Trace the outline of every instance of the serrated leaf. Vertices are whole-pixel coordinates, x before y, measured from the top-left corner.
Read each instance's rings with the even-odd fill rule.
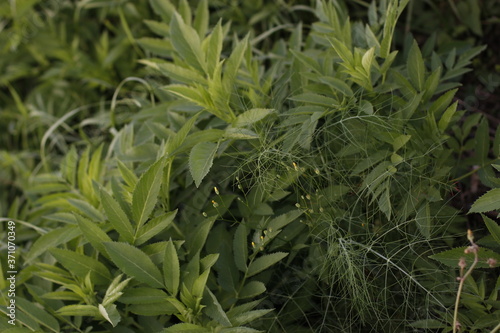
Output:
[[[179,149],[184,142],[186,140],[189,133],[192,129],[197,119],[201,113],[201,111],[193,116],[191,116],[176,134],[172,140],[168,143],[167,144],[167,151],[171,154],[175,153],[175,151]]]
[[[149,168],[139,179],[132,195],[132,216],[137,226],[136,233],[146,221],[154,208],[156,204],[162,181],[163,169],[165,163],[165,159],[161,158],[152,165]]]
[[[92,246],[102,254],[107,255],[103,243],[112,241],[110,237],[95,223],[79,215],[75,214],[75,217],[77,221],[82,234],[83,234],[87,241],[91,243]]]
[[[81,235],[80,229],[73,225],[69,225],[64,227],[53,230],[41,236],[35,241],[26,255],[24,260],[26,264],[30,263],[34,259],[38,257],[46,251],[50,249],[58,246],[61,244],[66,243],[75,238]]]
[[[395,138],[393,142],[393,148],[394,152],[398,151],[399,149],[405,145],[410,140],[411,136],[412,135],[404,135],[404,134]]]
[[[444,132],[447,128],[452,118],[456,111],[458,105],[458,101],[454,103],[446,109],[438,123],[438,127],[441,132]]]
[[[468,213],[468,214],[473,213],[482,213],[500,209],[500,188],[496,188],[490,190],[486,193],[477,199],[472,205]]]
[[[436,260],[449,267],[458,268],[459,261],[462,257],[466,259],[467,266],[469,266],[473,263],[474,259],[473,253],[464,254],[464,250],[468,247],[460,247],[458,248],[454,248],[450,250],[444,251],[434,255],[429,256],[429,258]],[[488,249],[484,248],[480,248],[478,252],[479,261],[476,267],[479,268],[489,268],[489,266],[486,262],[490,257],[500,262],[500,254]]]
[[[131,189],[135,188],[136,185],[138,181],[138,177],[134,174],[134,172],[127,167],[122,161],[118,160],[117,161],[117,165],[121,176],[129,188]]]
[[[199,187],[203,179],[208,173],[213,164],[213,160],[217,151],[218,147],[217,143],[209,142],[200,142],[193,147],[190,153],[189,158],[189,168],[194,181],[195,181],[196,187]]]
[[[421,52],[415,39],[409,51],[408,61],[407,62],[408,74],[411,81],[416,90],[420,92],[424,89],[425,75],[425,67]]]
[[[271,109],[261,109],[258,108],[254,109],[248,110],[238,116],[234,122],[233,121],[233,126],[238,127],[243,127],[254,124],[256,122],[264,118],[270,114],[275,110]]]
[[[204,58],[204,54],[201,48],[201,44],[200,39],[195,29],[185,23],[182,17],[175,11],[170,24],[170,33],[172,44],[180,56],[191,66],[197,69],[201,73],[205,73],[206,67]]]
[[[80,305],[74,304],[76,305],[72,305],[64,306],[61,308],[57,309],[57,313],[62,316],[82,316],[99,317],[100,315],[99,309],[95,306],[91,305]]]
[[[264,309],[260,310],[254,310],[242,313],[232,318],[233,325],[241,325],[252,322],[261,317],[262,317],[274,310],[272,309]]]
[[[500,226],[494,221],[483,214],[481,214],[484,221],[490,233],[496,241],[499,245],[500,243]]]
[[[206,58],[208,74],[211,77],[213,77],[214,71],[217,66],[218,66],[222,50],[223,42],[223,36],[221,20],[219,20],[217,24],[213,30],[207,42],[205,53],[206,53]]]
[[[205,292],[203,299],[204,301],[204,305],[206,305],[205,312],[208,316],[216,321],[224,327],[232,326],[231,322],[219,302],[215,296],[210,290],[206,287]]]
[[[284,258],[288,255],[288,253],[280,252],[264,255],[256,259],[249,265],[246,276],[250,277],[261,272],[266,269],[278,262]]]
[[[84,276],[90,272],[92,280],[97,284],[107,284],[111,279],[111,274],[104,264],[93,258],[69,250],[54,248],[49,251],[67,270],[78,276]]]
[[[103,189],[101,191],[101,201],[109,221],[114,228],[127,243],[133,243],[134,239],[134,231],[132,226],[127,216],[116,201]]]
[[[60,332],[60,327],[58,321],[51,315],[43,309],[37,306],[23,298],[16,295],[15,301],[17,302],[14,304],[28,316],[35,321],[51,330],[52,331],[58,333]]]
[[[451,102],[458,89],[453,89],[448,91],[437,99],[437,100],[432,103],[429,109],[429,113],[437,116],[450,105]]]
[[[169,212],[161,215],[152,219],[145,225],[140,229],[138,234],[134,243],[136,246],[142,244],[157,235],[165,229],[171,224],[177,213],[177,208],[175,211]]]
[[[171,295],[175,297],[178,292],[180,280],[180,266],[178,257],[177,252],[173,243],[171,239],[170,239],[165,247],[165,251],[163,265],[164,282],[167,290]]]
[[[303,210],[294,209],[273,219],[267,224],[267,228],[274,232],[279,230],[283,228],[303,214]]]
[[[123,272],[139,281],[147,284],[155,288],[163,288],[162,275],[160,271],[147,255],[139,249],[127,243],[111,242],[106,242],[104,245],[110,257],[117,267],[123,271]]]
[[[186,242],[187,248],[189,252],[189,259],[191,259],[197,254],[199,254],[205,243],[209,232],[218,216],[213,216],[211,217],[205,218],[192,234]]]
[[[77,199],[67,199],[67,201],[70,205],[74,207],[82,214],[93,220],[101,222],[103,222],[105,219],[104,215],[98,210],[89,203],[86,201],[81,200]]]
[[[238,299],[252,298],[257,296],[265,292],[266,290],[265,284],[259,281],[251,281],[248,283],[243,287],[238,295]]]
[[[244,39],[238,42],[230,56],[226,62],[224,73],[223,81],[222,82],[224,86],[225,91],[229,92],[233,91],[235,84],[237,73],[239,69],[248,44],[249,35],[247,34]]]
[[[182,67],[178,65],[172,63],[164,62],[155,62],[148,60],[140,60],[140,63],[147,65],[160,71],[167,76],[172,79],[183,83],[190,84],[194,82],[206,85],[208,81],[198,72],[189,68]]]
[[[260,137],[253,131],[243,128],[228,128],[225,132],[224,136],[229,139],[243,139],[245,140],[256,139]]]
[[[121,318],[120,314],[119,313],[116,308],[116,305],[112,304],[109,305],[105,307],[101,304],[99,304],[98,309],[101,315],[114,327],[120,322]]]
[[[198,4],[196,11],[194,22],[193,21],[193,26],[201,38],[205,36],[207,32],[209,24],[209,18],[208,1],[206,0],[201,0]]]
[[[240,223],[236,230],[233,241],[234,261],[238,269],[243,272],[247,271],[248,250],[247,231],[245,225],[242,223]]]

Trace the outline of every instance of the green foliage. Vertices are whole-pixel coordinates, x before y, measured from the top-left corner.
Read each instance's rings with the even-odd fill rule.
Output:
[[[450,238],[464,219],[446,203],[452,180],[469,175],[459,159],[472,148],[477,152],[465,165],[476,165],[482,183],[497,188],[499,131],[491,145],[486,117],[472,116],[465,118],[455,99],[460,78],[483,47],[459,46],[436,52],[431,41],[422,46],[410,35],[400,48],[397,22],[407,6],[415,6],[407,0],[376,1],[368,6],[367,22],[350,19],[349,9],[343,1],[290,1],[286,3],[236,2],[238,6],[224,6],[225,2],[152,0],[138,4],[112,1],[61,2],[60,16],[48,17],[33,46],[12,38],[7,45],[16,50],[0,63],[2,69],[23,50],[30,58],[0,78],[6,103],[6,118],[15,121],[13,137],[0,136],[6,144],[18,143],[12,151],[1,151],[1,179],[15,179],[7,188],[15,199],[2,199],[2,212],[17,224],[18,292],[17,328],[46,332],[250,332],[355,331],[400,332],[421,328],[448,329],[451,318],[449,296],[455,290],[450,278],[463,249]],[[463,305],[474,311],[460,322],[474,330],[490,326],[497,315],[497,286],[487,295],[492,282],[485,277],[469,278]],[[495,258],[500,234],[495,221],[483,216],[491,237],[484,242],[497,244],[481,254],[480,259]],[[476,200],[470,212],[485,212],[498,209],[495,189]],[[8,29],[19,32],[20,19],[7,12],[11,5],[0,5],[0,15],[10,15],[14,23]],[[30,91],[21,91],[22,82],[36,76],[42,82]],[[81,92],[81,99],[58,97],[56,88]],[[77,27],[94,14],[101,29]],[[31,137],[28,118],[41,114]],[[3,294],[0,311],[7,315],[8,298]],[[40,47],[56,35],[50,52]],[[25,12],[41,15],[37,8],[26,4]],[[35,62],[37,72],[26,71]],[[143,84],[133,90],[130,81]],[[223,20],[232,14],[232,25]]]

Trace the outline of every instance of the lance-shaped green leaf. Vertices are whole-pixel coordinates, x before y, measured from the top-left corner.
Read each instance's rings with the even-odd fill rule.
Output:
[[[154,12],[162,17],[163,19],[164,20],[168,22],[172,16],[175,11],[175,6],[169,1],[171,0],[149,0],[149,2]]]
[[[256,122],[264,118],[270,114],[275,110],[271,109],[263,109],[255,108],[257,109],[253,109],[243,112],[245,113],[240,114],[233,123],[234,127],[243,127],[254,124]]]
[[[266,290],[265,284],[259,281],[251,281],[245,285],[241,290],[238,295],[238,299],[252,298],[261,294],[265,292]]]
[[[132,226],[127,216],[118,203],[103,189],[101,192],[101,198],[102,204],[107,216],[109,221],[114,228],[127,243],[132,243],[134,239],[134,231]]]
[[[69,305],[58,309],[57,312],[59,315],[66,316],[83,316],[100,317],[100,313],[98,308],[96,306],[90,305],[79,305],[75,304],[73,305]]]
[[[444,132],[447,128],[452,119],[452,118],[456,111],[458,103],[458,101],[454,103],[451,106],[446,109],[438,123],[438,127],[441,132]]]
[[[280,252],[275,252],[277,253],[268,254],[260,257],[256,259],[249,265],[246,276],[250,277],[261,272],[266,269],[278,262],[284,258],[288,255],[288,253]]]
[[[114,327],[121,321],[121,317],[119,313],[116,308],[116,305],[112,304],[108,305],[109,306],[104,306],[101,304],[99,304],[98,309],[101,315]]]
[[[197,187],[199,187],[203,179],[208,173],[213,164],[213,160],[217,151],[218,145],[212,142],[200,142],[193,147],[190,153],[189,158],[189,166],[191,174]]]
[[[56,247],[61,244],[68,242],[73,239],[81,235],[80,229],[73,225],[69,225],[51,231],[39,237],[33,244],[28,252],[25,257],[25,263],[27,264],[42,254],[49,249]]]
[[[54,248],[49,251],[67,270],[78,276],[84,276],[90,272],[92,280],[97,284],[107,284],[111,279],[111,274],[104,264],[93,258],[69,250]]]
[[[239,69],[245,53],[246,47],[247,49],[249,35],[247,34],[243,40],[239,41],[230,56],[226,63],[225,67],[223,80],[222,82],[227,93],[228,92],[232,91],[235,84],[237,73]]]
[[[208,75],[213,78],[214,71],[218,64],[219,64],[221,52],[222,52],[223,40],[224,37],[223,34],[221,21],[219,21],[208,38],[205,40],[204,45],[206,56],[207,67],[208,71]]]
[[[217,322],[224,327],[228,327],[232,326],[231,322],[214,294],[206,287],[204,294],[203,301],[206,306],[205,311],[206,314]]]
[[[235,233],[233,241],[233,245],[234,259],[236,266],[241,272],[246,272],[247,268],[248,252],[247,229],[243,223],[240,223]]]
[[[178,293],[180,280],[180,266],[178,257],[177,252],[173,243],[170,238],[165,248],[165,252],[163,264],[164,283],[167,290],[171,295],[175,297]]]
[[[127,243],[113,242],[104,243],[104,245],[110,257],[117,267],[123,271],[123,272],[141,282],[145,283],[154,288],[163,288],[162,275],[160,271],[147,255],[139,249]]]
[[[494,221],[483,214],[481,214],[484,221],[490,233],[497,243],[500,244],[500,226]]]
[[[15,303],[16,307],[24,312],[28,316],[35,321],[42,325],[46,327],[51,331],[56,333],[60,332],[60,327],[58,321],[54,317],[44,310],[25,299],[16,295]]]
[[[150,167],[140,178],[133,192],[132,201],[132,216],[137,225],[136,233],[146,221],[154,208],[156,204],[162,181],[163,169],[165,163],[165,159],[161,158],[152,165]]]
[[[191,66],[192,66],[202,73],[205,73],[206,67],[203,51],[202,51],[200,39],[195,29],[185,23],[182,17],[178,13],[174,13],[170,26],[170,33],[172,44],[181,57]]]
[[[141,228],[134,243],[136,245],[142,244],[151,238],[157,235],[161,232],[171,224],[175,216],[176,216],[177,210],[170,212],[166,213],[154,218]]]
[[[196,254],[199,254],[205,243],[209,232],[213,225],[217,217],[218,216],[212,216],[204,219],[200,225],[199,225],[191,236],[186,242],[187,247],[189,252],[189,257],[190,261]]]
[[[91,221],[77,214],[74,214],[81,232],[89,243],[97,250],[106,256],[107,256],[103,243],[106,242],[111,242],[112,240],[98,225],[98,224]]]
[[[474,202],[469,211],[468,214],[473,213],[480,213],[487,212],[500,209],[500,188],[492,189],[483,195]]]
[[[425,75],[425,67],[421,52],[415,40],[410,49],[407,64],[408,73],[409,77],[412,82],[413,86],[420,92],[424,89]]]
[[[469,266],[473,263],[474,259],[474,254],[472,253],[465,254],[464,251],[467,247],[461,247],[459,248],[454,248],[450,250],[444,251],[434,255],[428,256],[431,258],[440,262],[449,267],[455,268],[459,268],[459,261],[461,257],[465,258],[467,266]],[[494,259],[498,262],[500,262],[500,254],[486,248],[482,248],[478,251],[479,261],[476,267],[479,268],[488,268],[490,267],[487,261],[490,258]]]

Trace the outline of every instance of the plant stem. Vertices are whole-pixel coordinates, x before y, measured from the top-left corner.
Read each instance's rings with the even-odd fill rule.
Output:
[[[455,304],[455,307],[453,321],[453,333],[456,333],[457,329],[458,317],[458,309],[460,301],[460,298],[464,283],[466,278],[470,275],[477,264],[479,260],[478,253],[478,249],[477,245],[473,242],[471,240],[473,250],[472,251],[474,254],[474,261],[473,263],[464,275],[460,277],[459,290],[458,288],[457,296]]]

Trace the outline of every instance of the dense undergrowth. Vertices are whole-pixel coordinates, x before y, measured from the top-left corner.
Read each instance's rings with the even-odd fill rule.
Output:
[[[10,236],[15,235],[16,298],[9,296],[9,258],[2,254],[0,275],[2,332],[447,332],[486,332],[499,330],[498,269],[500,234],[494,211],[498,209],[500,135],[494,124],[499,115],[474,112],[456,94],[475,57],[487,51],[472,38],[458,42],[461,33],[483,34],[476,1],[455,9],[461,29],[427,35],[421,13],[429,9],[407,0],[365,1],[292,1],[267,3],[263,1],[53,1],[50,7],[39,1],[1,4],[1,70],[0,199],[2,253],[8,253]],[[470,207],[457,207],[456,200],[468,180],[477,187],[493,188]],[[480,240],[468,239],[473,249],[463,254],[469,228]],[[15,321],[11,318],[10,300],[15,299]],[[466,212],[487,214],[472,219]],[[475,268],[470,276],[460,265]],[[445,1],[428,1],[436,8]]]

